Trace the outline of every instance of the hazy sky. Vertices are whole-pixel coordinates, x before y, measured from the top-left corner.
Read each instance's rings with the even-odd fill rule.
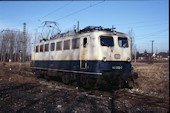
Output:
[[[23,27],[23,23],[26,22],[27,26],[27,32],[33,35],[36,30],[40,30],[39,26],[42,26],[42,21],[56,21],[59,25],[62,32],[72,28],[77,23],[78,19],[80,23],[80,29],[90,25],[95,26],[111,27],[113,25],[115,26],[117,31],[128,33],[132,28],[135,36],[135,43],[138,51],[143,52],[145,49],[151,52],[151,40],[154,40],[154,52],[158,51],[158,52],[162,51],[167,52],[169,49],[169,5],[169,1],[167,0],[126,0],[117,1],[119,0],[114,0],[112,1],[35,1],[13,1],[15,2],[9,1],[0,1],[0,31],[7,28],[22,31]]]

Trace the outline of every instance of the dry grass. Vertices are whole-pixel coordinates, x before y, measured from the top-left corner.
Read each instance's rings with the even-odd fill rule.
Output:
[[[169,63],[155,63],[151,64],[143,63],[134,63],[133,66],[136,72],[138,73],[139,77],[136,82],[137,82],[137,86],[136,89],[137,89],[143,92],[143,93],[151,95],[156,96],[163,98],[169,98]]]
[[[153,96],[164,98],[168,99],[169,97],[169,63],[155,63],[151,64],[145,63],[133,63],[134,70],[138,73],[139,78],[136,81],[136,85],[134,89],[133,90],[146,94]],[[29,62],[25,63],[7,63],[3,64],[1,61],[1,66],[3,66],[18,70],[20,67],[23,70],[28,71],[30,66],[30,64]]]

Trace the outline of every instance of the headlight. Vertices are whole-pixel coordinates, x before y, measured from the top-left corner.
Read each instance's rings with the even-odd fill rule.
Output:
[[[106,57],[103,57],[103,61],[106,62],[107,61]]]
[[[132,60],[129,58],[127,58],[127,61],[130,62]]]

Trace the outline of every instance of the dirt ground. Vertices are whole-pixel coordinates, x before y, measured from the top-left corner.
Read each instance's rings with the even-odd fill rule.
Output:
[[[15,113],[13,112],[21,113],[25,112],[48,113],[167,113],[169,110],[169,63],[155,63],[151,64],[143,63],[134,63],[133,66],[135,71],[139,74],[139,78],[135,82],[135,88],[130,90],[131,89],[125,89],[117,90],[112,92],[94,91],[79,89],[74,86],[63,85],[65,84],[53,80],[47,81],[44,79],[37,79],[31,72],[29,67],[29,63],[20,64],[16,63],[0,63],[0,113]]]

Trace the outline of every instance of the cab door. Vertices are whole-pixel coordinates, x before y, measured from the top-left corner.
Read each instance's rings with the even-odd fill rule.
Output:
[[[88,62],[87,62],[89,54],[88,55],[89,44],[88,43],[89,39],[87,35],[86,37],[84,37],[80,38],[80,69],[87,69],[88,65]]]

